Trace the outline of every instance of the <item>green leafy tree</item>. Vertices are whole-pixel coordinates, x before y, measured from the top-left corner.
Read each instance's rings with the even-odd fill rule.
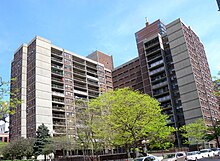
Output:
[[[214,140],[216,140],[218,148],[219,146],[220,148],[219,136],[220,138],[220,122],[217,120],[215,120],[213,119],[211,111],[209,111],[210,113],[212,123],[212,127],[209,127],[208,131],[210,132],[206,135],[206,139],[209,141]],[[217,98],[218,102],[219,105],[220,101],[220,81],[219,77],[216,76],[212,78],[214,79],[213,83],[214,81],[214,94]],[[220,72],[218,72],[218,75],[220,75]]]
[[[68,137],[69,136],[61,136],[59,137],[55,137],[49,138],[48,143],[44,146],[43,151],[44,153],[48,154],[52,153],[56,153],[56,151],[61,151],[63,152],[63,156],[65,155],[65,151],[67,151],[68,153],[68,151],[76,149],[76,147],[75,143],[73,139]]]
[[[2,151],[3,155],[5,158],[16,159],[22,159],[24,157],[29,158],[33,155],[33,151],[34,139],[28,138],[17,138],[17,139],[10,142],[10,143],[3,147]]]
[[[145,94],[141,94],[140,92],[132,90],[128,88],[123,88],[103,94],[96,99],[91,100],[89,103],[89,108],[90,114],[93,119],[95,123],[91,125],[92,130],[95,140],[103,140],[110,145],[121,146],[127,147],[130,146],[136,149],[140,141],[147,138],[150,142],[150,144],[155,144],[156,147],[163,143],[158,141],[152,137],[152,133],[162,140],[169,140],[167,139],[174,130],[172,127],[164,126],[167,122],[168,116],[161,113],[161,109],[157,100]],[[156,130],[158,127],[162,129],[160,131]]]
[[[218,148],[219,147],[220,147],[218,139],[220,135],[220,121],[215,121],[214,124],[214,126],[208,127],[208,132],[205,137],[207,141],[209,141],[216,140]]]
[[[11,92],[9,87],[10,83],[10,82],[3,81],[2,77],[0,77],[0,120],[1,120],[5,121],[5,117],[9,114],[14,114],[15,112],[15,108],[19,105],[21,104],[21,100],[17,97],[18,89],[16,88],[11,88]],[[14,79],[11,79],[11,84],[15,83],[16,79],[12,78]],[[10,100],[8,100],[9,96],[10,94]]]
[[[47,127],[43,124],[39,126],[36,132],[36,140],[34,146],[34,151],[35,157],[39,156],[40,155],[44,155],[46,161],[46,155],[50,153],[50,152],[45,150],[43,151],[44,148],[49,141],[48,138],[50,138],[49,130],[48,127]]]
[[[193,122],[189,124],[185,125],[184,126],[180,128],[181,133],[182,131],[182,136],[188,139],[184,142],[187,144],[193,145],[197,145],[197,149],[198,149],[198,145],[203,143],[205,141],[205,137],[207,132],[207,125],[206,127],[205,123],[203,119],[198,119]]]
[[[94,120],[95,116],[98,116],[93,111],[89,110],[88,109],[88,100],[80,99],[76,99],[75,102],[76,117],[77,131],[77,137],[76,141],[78,149],[80,149],[82,150],[84,155],[88,154],[87,153],[86,149],[91,149],[92,151],[92,155],[97,154],[98,154],[98,151],[102,149],[102,146],[100,141],[97,141],[97,136],[94,134],[96,134],[93,130],[95,129],[91,128],[96,124],[98,124],[99,123]]]

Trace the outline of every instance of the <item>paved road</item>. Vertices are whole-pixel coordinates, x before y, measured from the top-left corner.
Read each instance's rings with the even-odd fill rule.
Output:
[[[211,158],[203,158],[198,161],[220,161],[220,157],[215,157]]]

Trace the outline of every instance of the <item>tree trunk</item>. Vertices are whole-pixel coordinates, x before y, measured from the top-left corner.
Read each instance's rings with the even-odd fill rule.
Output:
[[[220,148],[220,143],[218,139],[218,137],[219,136],[215,135],[217,144],[217,147]]]
[[[46,161],[46,154],[44,154],[44,161]]]

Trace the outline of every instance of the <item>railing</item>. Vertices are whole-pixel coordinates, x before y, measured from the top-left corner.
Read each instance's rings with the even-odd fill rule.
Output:
[[[54,114],[52,115],[53,117],[64,118],[65,120],[65,115],[61,114]]]
[[[163,82],[162,82],[158,84],[152,86],[152,89],[154,89],[167,84],[167,81]]]
[[[62,76],[63,76],[63,72],[58,71],[54,70],[52,70],[52,73]]]
[[[52,98],[52,101],[63,103],[64,103],[64,99],[62,99]]]
[[[96,74],[97,76],[97,71],[92,70],[88,69],[87,68],[87,72],[89,72],[93,74]]]
[[[65,107],[53,106],[52,105],[52,109],[63,111],[65,110]]]
[[[52,94],[52,95],[61,96],[59,97],[64,97],[64,93],[57,92],[53,91]]]
[[[54,124],[53,125],[61,126],[59,125],[64,126],[66,125],[66,122],[60,122],[56,121],[52,123]]]
[[[62,59],[58,59],[58,58],[51,57],[51,60],[55,60],[54,61],[62,63]]]
[[[81,84],[77,83],[74,82],[74,86],[81,87],[82,88],[86,88],[86,85],[85,84]]]
[[[150,72],[149,74],[152,75],[161,71],[165,70],[165,68],[163,67],[161,67],[157,69]]]
[[[63,77],[62,79],[53,77],[52,78],[53,81],[63,82]]]
[[[79,74],[77,75],[85,76],[85,73],[83,72],[79,72],[74,70],[73,73],[74,74]]]
[[[58,68],[57,69],[63,70],[63,67],[61,67],[57,65],[50,65],[54,68]]]
[[[169,96],[161,97],[163,98],[161,98],[156,99],[160,102],[166,101],[171,99],[170,94]]]
[[[158,95],[168,92],[170,90],[164,90],[162,91],[154,92],[153,95]]]
[[[157,66],[158,65],[163,63],[165,61],[161,60],[159,61],[158,61],[154,63],[150,64],[149,68],[150,66],[150,68],[153,67]]]
[[[155,52],[161,49],[160,46],[156,48],[155,48],[148,50],[150,49],[145,50],[146,54],[154,53]]]
[[[74,77],[74,80],[82,82],[84,82],[85,84],[86,80],[78,77]]]
[[[59,86],[59,85],[52,84],[52,88],[62,89],[63,91],[64,87],[63,86]]]
[[[98,86],[98,81],[97,83],[90,81],[88,81],[88,84],[90,84]]]
[[[73,67],[81,70],[85,70],[85,67],[82,67],[77,65],[73,65]]]
[[[52,52],[51,54],[62,57],[63,56],[62,53],[60,54]]]
[[[96,65],[88,64],[87,65],[88,68],[97,69]]]
[[[99,89],[95,88],[88,87],[90,88],[87,89],[90,91],[99,93]]]

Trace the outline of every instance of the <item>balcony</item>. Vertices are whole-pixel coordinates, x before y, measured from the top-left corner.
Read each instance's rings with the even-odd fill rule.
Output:
[[[64,97],[64,93],[63,93],[52,91],[52,95],[62,97]]]
[[[58,65],[52,64],[51,67],[56,69],[63,70],[63,67]]]
[[[61,57],[62,58],[63,57],[62,52],[59,52],[59,53],[55,51],[52,50],[51,54],[55,56]]]
[[[52,75],[53,74],[60,76],[63,76],[63,72],[61,71],[52,69],[51,73],[52,71]]]
[[[157,98],[158,102],[162,102],[167,101],[171,99],[170,95],[166,96],[165,96],[161,98]]]
[[[97,68],[95,64],[89,63],[87,61],[87,69],[90,68],[96,70],[97,70]]]
[[[73,74],[75,74],[83,77],[84,76],[85,77],[86,76],[85,72],[77,71],[78,70],[73,70]]]
[[[99,96],[99,93],[97,92],[89,92],[91,91],[88,92],[89,98],[90,96],[95,98]]]
[[[159,45],[160,43],[158,39],[158,37],[156,41],[155,39],[155,41],[150,43],[151,44],[147,43],[144,44],[146,50],[147,49],[148,49]]]
[[[52,77],[52,81],[56,82],[61,83],[63,84],[64,80],[63,82],[63,78],[60,78]]]
[[[51,60],[62,64],[62,62],[63,64],[62,59],[54,58],[56,57],[51,57]]]
[[[97,86],[98,87],[99,86],[98,82],[94,82],[94,81],[87,80],[88,84],[93,86]]]
[[[79,88],[87,89],[86,84],[84,84],[76,83],[74,80],[74,88],[75,86]]]
[[[164,67],[160,67],[160,68],[154,70],[150,72],[149,73],[150,76],[165,70],[165,68]]]
[[[53,96],[52,101],[55,103],[62,104],[66,104],[64,102],[64,99],[54,98]]]
[[[81,78],[77,77],[74,77],[74,81],[84,83],[86,83],[86,79]]]
[[[53,126],[66,126],[66,122],[57,121],[53,121]]]
[[[85,71],[85,67],[83,66],[78,65],[74,64],[73,63],[73,68],[77,68],[76,69]]]
[[[59,85],[53,84],[52,83],[52,88],[62,90],[64,90],[64,87]]]
[[[97,70],[91,70],[87,68],[87,72],[97,75]]]
[[[154,89],[167,85],[169,83],[166,81],[164,82],[162,82],[155,85],[152,85],[152,89]]]
[[[153,92],[153,94],[155,97],[163,94],[166,94],[170,91],[168,90],[163,90],[159,91]]]
[[[95,93],[99,93],[99,88],[95,88],[89,87],[88,90]]]
[[[66,112],[65,111],[65,107],[63,106],[52,106],[52,109],[56,111]]]
[[[73,57],[72,59],[74,63],[81,64],[85,64],[85,60],[82,59],[74,56]]]
[[[155,53],[156,52],[160,51],[161,49],[161,47],[160,46],[150,49],[145,50],[146,55],[150,55]]]
[[[161,60],[154,63],[150,64],[149,63],[149,68],[152,68],[164,63],[164,62],[165,61]]]
[[[66,119],[65,116],[65,114],[53,114],[55,113],[52,114],[53,118]]]

